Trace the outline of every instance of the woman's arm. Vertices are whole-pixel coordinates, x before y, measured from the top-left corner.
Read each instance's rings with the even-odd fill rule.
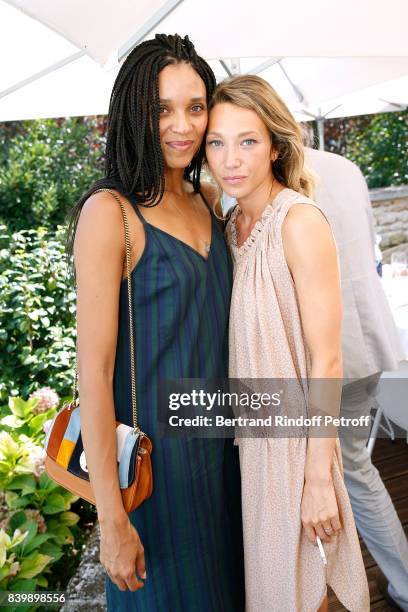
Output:
[[[295,284],[305,341],[311,355],[311,372],[309,382],[309,406],[314,413],[337,416],[340,408],[342,367],[341,346],[341,293],[338,262],[335,244],[330,227],[322,214],[316,207],[300,204],[291,208],[283,223],[282,234],[286,259]],[[302,519],[309,539],[314,542],[316,534],[326,541],[330,540],[322,528],[322,524],[335,532],[340,529],[338,511],[331,476],[331,469],[334,449],[336,442],[336,433],[332,429],[330,437],[319,437],[319,433],[316,429],[308,439],[305,473],[305,485],[302,506]]]
[[[101,531],[101,562],[119,588],[135,590],[144,585],[135,577],[135,563],[140,577],[145,571],[143,548],[138,535],[130,523],[123,506],[118,480],[115,414],[113,396],[113,378],[118,326],[119,293],[125,254],[123,220],[121,210],[115,199],[109,193],[96,193],[87,200],[81,212],[75,236],[74,251],[77,285],[77,324],[78,366],[81,413],[81,430],[89,474],[96,500],[96,505]]]

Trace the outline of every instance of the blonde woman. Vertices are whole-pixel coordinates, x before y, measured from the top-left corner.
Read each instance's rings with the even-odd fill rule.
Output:
[[[329,398],[317,383],[339,380],[342,376],[340,283],[336,247],[327,219],[313,200],[313,178],[305,167],[301,131],[284,103],[266,81],[258,77],[243,75],[219,84],[212,99],[206,146],[206,156],[213,175],[222,189],[238,201],[227,225],[226,235],[234,260],[234,281],[230,317],[230,377],[244,379],[283,379],[294,382],[309,404],[328,412],[338,413],[339,395],[333,394],[330,406],[325,405]],[[241,466],[247,612],[283,611],[312,612],[327,610],[327,585],[331,586],[345,607],[354,612],[369,611],[368,586],[351,508],[343,480],[340,447],[336,435],[317,436],[273,437],[264,432],[263,437],[237,437]],[[322,547],[328,564],[323,560]]]

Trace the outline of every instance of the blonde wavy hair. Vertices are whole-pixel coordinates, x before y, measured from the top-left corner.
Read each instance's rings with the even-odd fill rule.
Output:
[[[209,105],[209,110],[221,103],[229,103],[256,112],[269,131],[273,148],[277,151],[278,156],[272,167],[275,178],[287,187],[313,198],[315,185],[315,175],[304,163],[304,135],[301,127],[294,118],[285,103],[267,81],[256,75],[239,75],[223,81],[217,85]]]

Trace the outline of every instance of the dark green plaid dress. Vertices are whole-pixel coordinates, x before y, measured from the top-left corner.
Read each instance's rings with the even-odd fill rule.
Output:
[[[145,551],[147,579],[143,588],[136,592],[122,591],[106,576],[106,592],[109,612],[244,612],[244,582],[239,461],[237,451],[232,439],[168,438],[159,437],[157,419],[157,392],[160,379],[183,378],[225,378],[227,374],[228,321],[232,276],[231,263],[220,227],[212,215],[212,242],[208,260],[183,242],[146,222],[135,203],[129,198],[144,225],[146,240],[145,251],[132,273],[139,426],[151,437],[153,444],[152,456],[154,487],[153,495],[129,516],[140,535]],[[132,419],[129,353],[127,279],[121,285],[119,327],[114,382],[115,409],[118,420],[131,425]]]

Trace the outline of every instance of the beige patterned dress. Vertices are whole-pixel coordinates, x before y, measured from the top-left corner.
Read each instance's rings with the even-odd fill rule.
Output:
[[[307,442],[305,437],[280,438],[264,437],[260,438],[236,438],[239,450],[242,479],[242,506],[245,554],[245,581],[248,612],[316,612],[326,595],[326,584],[330,585],[343,605],[352,612],[365,612],[369,610],[369,595],[366,575],[350,503],[343,479],[340,447],[337,440],[332,472],[343,530],[329,543],[323,543],[328,563],[324,566],[317,547],[308,541],[301,524],[300,513]],[[234,210],[226,229],[226,235],[234,260],[234,280],[230,319],[230,358],[229,375],[233,378],[307,378],[310,368],[310,356],[305,345],[294,285],[284,255],[281,231],[283,221],[292,204],[316,205],[311,199],[285,187],[265,209],[262,216],[243,245],[237,248],[235,220],[240,208]]]

